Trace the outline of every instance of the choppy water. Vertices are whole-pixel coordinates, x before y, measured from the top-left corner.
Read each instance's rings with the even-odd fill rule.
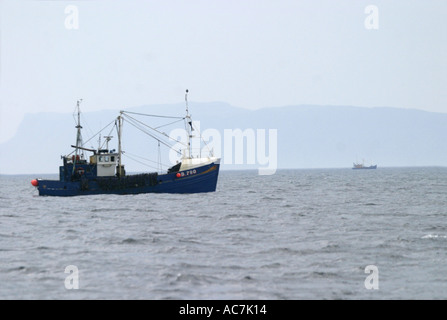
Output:
[[[182,195],[151,194],[122,196],[106,195],[65,198],[39,197],[29,181],[37,176],[0,176],[0,299],[323,299],[447,299],[447,168],[381,168],[357,171],[349,169],[281,170],[271,176],[258,176],[256,171],[221,171],[217,193]],[[64,273],[66,266],[77,266],[80,289],[65,289],[65,279],[72,274]],[[378,289],[366,289],[367,265],[376,265],[378,272]]]

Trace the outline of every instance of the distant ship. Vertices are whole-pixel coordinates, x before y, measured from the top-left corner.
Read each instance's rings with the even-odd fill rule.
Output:
[[[71,154],[62,157],[63,165],[59,167],[59,180],[35,179],[30,183],[37,188],[40,196],[72,196],[102,194],[128,194],[151,193],[190,193],[215,192],[217,183],[220,163],[220,159],[215,157],[211,154],[207,157],[193,157],[191,150],[191,144],[189,140],[192,136],[193,124],[186,105],[186,116],[179,117],[177,121],[184,120],[188,135],[188,141],[181,161],[162,173],[154,172],[138,174],[126,174],[121,159],[124,152],[121,148],[121,139],[122,125],[124,118],[129,123],[133,123],[146,130],[145,132],[154,138],[156,137],[147,129],[158,130],[146,125],[130,116],[131,112],[121,111],[115,122],[118,134],[118,151],[108,149],[108,143],[112,136],[106,136],[107,147],[95,149],[85,148],[82,142],[79,104],[78,100],[77,109],[78,120],[77,125],[77,134],[76,145],[71,146],[75,149]],[[89,160],[85,159],[83,151],[93,152]],[[172,117],[163,115],[172,121]],[[187,94],[185,98],[187,103]]]
[[[359,163],[353,163],[353,168],[351,169],[376,169],[377,167],[377,165],[365,166],[362,162],[361,164]]]

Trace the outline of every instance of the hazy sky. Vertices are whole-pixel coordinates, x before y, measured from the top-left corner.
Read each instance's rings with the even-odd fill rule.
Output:
[[[83,98],[83,111],[111,108],[116,109],[147,104],[182,102],[186,87],[190,90],[190,100],[199,102],[224,101],[236,106],[253,109],[262,107],[305,104],[372,106],[387,106],[419,109],[437,112],[447,112],[447,1],[375,0],[234,0],[94,1],[36,1],[4,0],[0,3],[1,16],[0,61],[0,143],[11,137],[25,113],[46,111],[73,112],[77,99]],[[378,10],[364,12],[370,4]]]

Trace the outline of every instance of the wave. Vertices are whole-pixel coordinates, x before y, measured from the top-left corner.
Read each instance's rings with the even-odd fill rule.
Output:
[[[429,235],[424,235],[424,236],[420,238],[423,239],[435,239],[439,238],[443,239],[447,239],[447,235],[443,235],[431,234],[427,234]]]

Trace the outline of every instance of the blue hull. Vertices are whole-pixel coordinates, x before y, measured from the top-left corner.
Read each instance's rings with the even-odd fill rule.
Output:
[[[373,165],[375,166],[363,167],[353,167],[352,169],[356,170],[367,169],[376,169],[377,167],[377,165]]]
[[[118,194],[122,195],[129,194],[154,193],[193,193],[212,192],[216,190],[220,164],[212,163],[197,168],[171,173],[157,175],[157,173],[137,175],[131,175],[120,178],[116,177],[94,178],[85,178],[74,181],[48,180],[37,179],[38,183],[39,196],[72,196],[106,194]]]

